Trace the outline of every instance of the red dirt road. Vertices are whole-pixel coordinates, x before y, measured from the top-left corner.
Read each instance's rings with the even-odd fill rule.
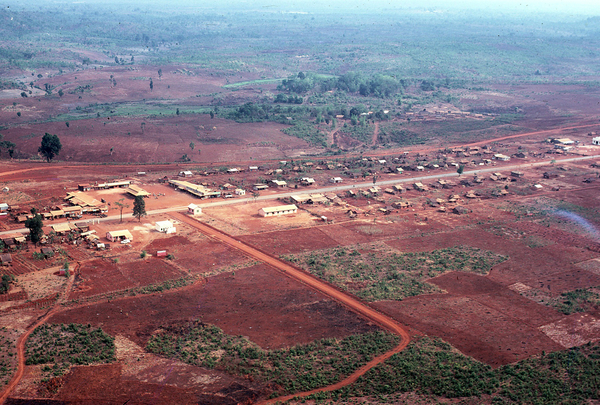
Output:
[[[294,394],[288,397],[277,398],[263,403],[268,404],[286,400],[296,397],[304,397],[317,392],[336,390],[354,382],[369,370],[405,348],[411,339],[403,326],[391,318],[375,310],[358,299],[332,286],[277,258],[248,245],[208,225],[202,223],[183,214],[173,213],[173,217],[194,227],[205,234],[239,250],[251,257],[261,261],[281,271],[289,277],[298,281],[324,294],[355,312],[359,314],[401,337],[401,343],[392,350],[374,359],[345,379],[333,385],[308,392]]]

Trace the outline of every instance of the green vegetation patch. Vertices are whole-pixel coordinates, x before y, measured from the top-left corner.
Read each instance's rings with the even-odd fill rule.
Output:
[[[346,124],[338,131],[341,133],[347,135],[365,144],[369,144],[371,143],[374,131],[374,125],[368,124],[362,118],[361,121],[354,125],[350,125]]]
[[[49,376],[59,376],[65,373],[70,365],[85,365],[95,363],[109,363],[116,360],[114,339],[99,328],[93,328],[89,325],[69,324],[53,324],[51,325],[41,325],[32,332],[26,344],[26,365],[46,364],[41,370]]]
[[[420,144],[424,144],[427,140],[427,139],[414,132],[402,128],[402,124],[398,123],[391,123],[387,124],[381,124],[379,129],[378,138],[378,142],[382,144],[387,144],[391,143],[400,146],[406,146]]]
[[[299,138],[304,140],[312,145],[326,147],[327,145],[326,134],[317,128],[314,124],[307,122],[298,121],[296,124],[290,127],[281,130],[285,133],[285,134]]]
[[[303,345],[299,345],[289,348],[267,351],[242,336],[229,336],[217,327],[197,321],[178,323],[164,328],[152,336],[147,345],[148,351],[198,366],[220,369],[236,375],[250,376],[280,386],[282,391],[276,394],[300,392],[332,384],[344,378],[376,356],[392,349],[400,341],[397,336],[380,331],[347,337],[343,339],[327,338]]]
[[[404,298],[438,291],[436,287],[424,281],[449,271],[461,271],[485,274],[495,265],[506,260],[506,256],[468,246],[459,246],[427,252],[409,253],[399,253],[387,246],[369,245],[359,245],[352,248],[337,248],[285,257],[285,259],[299,265],[315,275],[359,296],[368,301],[391,300],[400,300]]]
[[[8,383],[15,369],[16,363],[16,340],[12,335],[11,331],[7,327],[2,327],[0,330],[0,387]]]
[[[314,398],[344,398],[376,396],[382,401],[391,401],[398,393],[407,392],[450,398],[461,397],[465,398],[489,395],[493,404],[578,404],[600,399],[600,344],[590,344],[564,351],[532,358],[494,370],[490,367],[458,352],[448,344],[438,339],[424,337],[417,340],[413,340],[405,350],[393,356],[384,363],[370,370],[354,384],[334,392],[315,394]]]
[[[600,304],[600,293],[598,295],[599,287],[591,288],[579,289],[572,291],[564,292],[558,297],[551,299],[548,304],[566,315],[577,312],[584,312],[589,309],[594,308]]]

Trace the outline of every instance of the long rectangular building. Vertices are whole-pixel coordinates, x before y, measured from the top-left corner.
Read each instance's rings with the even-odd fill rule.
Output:
[[[264,207],[259,210],[259,215],[263,216],[263,217],[279,215],[292,214],[297,212],[297,206],[292,204],[293,205],[286,205],[271,207]]]
[[[169,183],[174,187],[180,190],[185,191],[202,199],[205,198],[213,198],[217,197],[221,195],[221,191],[214,191],[205,187],[201,185],[194,184],[186,181],[174,180],[169,180]]]

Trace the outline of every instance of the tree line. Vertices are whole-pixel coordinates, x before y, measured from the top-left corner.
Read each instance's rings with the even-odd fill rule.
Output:
[[[323,92],[334,90],[334,89],[351,93],[357,93],[363,96],[372,96],[382,98],[386,98],[402,93],[404,89],[408,84],[405,80],[397,78],[393,76],[381,74],[365,75],[359,72],[349,72],[336,78],[326,78],[310,73],[299,72],[297,75],[293,75],[283,80],[281,84],[277,87],[278,90],[290,93],[303,94],[309,91],[317,89]]]

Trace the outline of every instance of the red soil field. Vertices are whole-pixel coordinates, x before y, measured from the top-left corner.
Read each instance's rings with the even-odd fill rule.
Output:
[[[555,244],[544,247],[530,248],[524,239],[509,239],[498,236],[479,228],[419,237],[387,241],[389,245],[403,251],[429,251],[459,245],[473,246],[509,256],[508,260],[494,267],[487,277],[468,273],[452,272],[430,280],[448,293],[415,297],[397,302],[386,301],[374,304],[380,309],[413,328],[428,334],[439,336],[448,341],[466,354],[494,366],[511,363],[545,351],[560,350],[564,347],[550,338],[538,328],[558,321],[566,317],[553,309],[525,298],[507,288],[517,282],[546,291],[555,296],[562,292],[600,284],[600,277],[573,264],[597,256],[588,250]]]
[[[195,162],[224,162],[249,161],[253,159],[273,159],[296,155],[301,152],[311,150],[306,142],[280,132],[286,126],[269,122],[239,124],[235,122],[218,118],[212,119],[206,114],[157,117],[129,117],[97,118],[73,121],[67,129],[65,122],[53,122],[15,127],[3,131],[5,138],[19,144],[19,150],[29,156],[36,155],[43,135],[47,132],[58,135],[63,147],[57,159],[62,161],[87,162],[118,162],[141,163],[154,162],[161,163],[178,161],[185,153]],[[190,142],[194,142],[196,146],[194,150],[189,147]],[[143,131],[141,123],[145,123]],[[111,156],[110,148],[114,148]]]
[[[246,262],[248,258],[238,251],[218,242],[210,240],[205,240],[193,243],[186,238],[179,236],[175,236],[167,239],[157,239],[151,242],[146,248],[152,255],[156,254],[156,251],[166,249],[168,254],[173,254],[175,257],[175,263],[194,274],[199,274],[206,273],[221,267],[236,265]]]
[[[248,235],[237,236],[237,238],[248,244],[255,246],[268,253],[276,255],[302,252],[335,247],[338,243],[324,233],[319,226],[318,227],[305,228]]]
[[[153,369],[147,369],[132,375],[125,372],[120,364],[89,366],[75,366],[64,377],[57,379],[62,389],[50,399],[42,401],[46,404],[96,404],[100,403],[111,404],[189,404],[193,403],[233,405],[255,399],[265,392],[270,392],[267,388],[251,381],[233,377],[225,373],[214,371],[210,371],[165,359],[160,366]],[[6,404],[20,404],[19,399],[13,398],[8,400]]]
[[[162,325],[177,321],[197,319],[219,326],[228,334],[245,336],[267,350],[308,342],[325,337],[343,337],[376,329],[376,327],[334,302],[264,265],[258,265],[231,273],[211,277],[206,284],[197,284],[177,291],[133,297],[79,307],[54,315],[48,323],[79,323],[100,326],[108,333],[114,336],[120,334],[144,347],[151,334]]]
[[[169,265],[161,259],[149,257],[146,259],[128,263],[119,264],[103,259],[96,259],[83,263],[75,276],[75,281],[73,290],[69,296],[69,299],[78,299],[104,293],[115,291],[157,283],[167,280],[176,279],[186,275]]]

